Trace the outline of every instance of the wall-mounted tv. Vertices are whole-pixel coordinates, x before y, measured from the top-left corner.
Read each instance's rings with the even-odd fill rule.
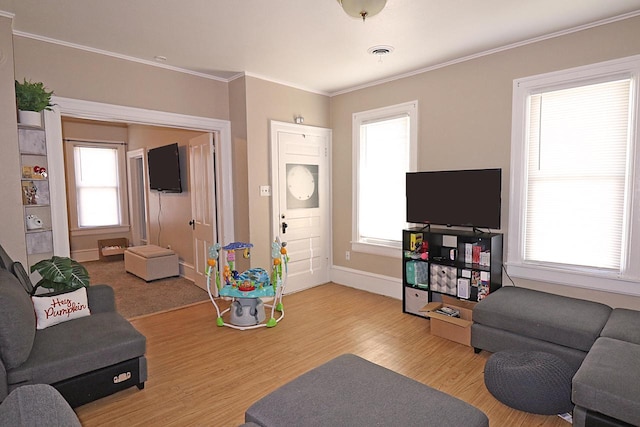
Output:
[[[406,215],[408,223],[454,226],[463,226],[479,228],[499,229],[501,225],[501,169],[480,169],[476,170],[462,170],[411,172],[406,174]]]
[[[177,143],[173,143],[165,146],[149,149],[148,154],[149,181],[150,189],[170,193],[182,193],[180,170],[179,148]]]

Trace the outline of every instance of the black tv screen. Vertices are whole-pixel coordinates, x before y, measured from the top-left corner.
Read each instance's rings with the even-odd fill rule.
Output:
[[[150,189],[165,192],[178,193],[182,192],[180,172],[179,151],[178,144],[175,143],[155,148],[148,150],[148,156],[149,178]]]
[[[501,217],[501,169],[480,169],[478,170],[466,170],[411,172],[406,174],[406,216],[409,223],[499,229]]]

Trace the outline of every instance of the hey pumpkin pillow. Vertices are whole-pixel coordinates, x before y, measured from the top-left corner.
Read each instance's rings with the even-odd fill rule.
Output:
[[[88,305],[87,291],[84,286],[73,291],[51,296],[32,296],[32,299],[36,316],[36,329],[42,329],[65,321],[91,315]]]

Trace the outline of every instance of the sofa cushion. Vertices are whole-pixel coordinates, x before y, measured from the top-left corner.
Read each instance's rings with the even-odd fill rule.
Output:
[[[601,336],[608,337],[637,344],[640,344],[640,311],[619,308],[613,309],[613,311],[601,333]]]
[[[612,310],[609,306],[599,303],[518,287],[503,287],[488,296],[477,304],[473,311],[473,320],[477,323],[529,337],[584,351],[588,351],[600,334]]]
[[[31,297],[33,302],[34,309],[36,316],[36,329],[43,329],[50,326],[81,317],[87,316],[91,314],[88,306],[87,291],[86,287],[82,287],[73,291],[60,293],[49,296],[36,295]]]
[[[32,353],[24,364],[8,373],[8,384],[29,383],[45,383],[50,384],[117,363],[144,355],[146,346],[146,338],[141,334],[122,316],[114,312],[106,312],[76,319],[37,331]]]
[[[629,423],[633,425],[640,425],[640,380],[640,362],[640,345],[601,336],[594,344],[572,381],[572,400],[577,405]]]
[[[82,427],[74,411],[56,389],[48,385],[42,384],[22,386],[13,391],[0,405],[0,427],[31,426],[49,426]]]
[[[28,295],[14,275],[7,270],[0,268],[0,355],[7,370],[17,367],[27,360],[32,350],[34,342],[36,322],[31,301]]]

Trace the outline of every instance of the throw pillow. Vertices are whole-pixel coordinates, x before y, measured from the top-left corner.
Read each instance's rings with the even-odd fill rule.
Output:
[[[85,286],[76,290],[52,296],[32,296],[32,299],[36,316],[36,329],[42,329],[69,320],[91,315],[88,305],[87,293]]]

